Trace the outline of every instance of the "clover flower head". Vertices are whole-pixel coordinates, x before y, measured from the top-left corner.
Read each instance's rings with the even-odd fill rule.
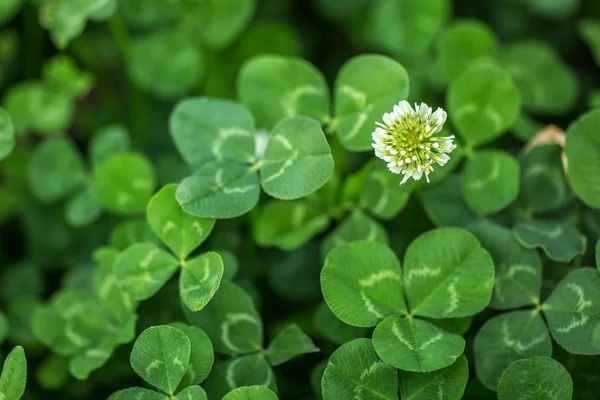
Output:
[[[383,115],[384,124],[376,122],[377,127],[372,134],[374,142],[372,146],[377,157],[387,162],[387,166],[392,173],[405,175],[400,184],[404,184],[411,177],[415,180],[419,180],[424,175],[429,183],[429,173],[433,171],[432,165],[436,163],[441,166],[445,165],[450,158],[448,154],[457,147],[453,142],[454,136],[439,137],[434,135],[440,132],[447,116],[446,112],[441,107],[432,113],[432,108],[423,103],[412,108],[408,102],[403,100],[399,104],[395,105],[392,112]]]

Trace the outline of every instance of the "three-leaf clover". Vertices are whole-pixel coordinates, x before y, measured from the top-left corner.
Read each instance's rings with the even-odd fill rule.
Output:
[[[159,400],[206,400],[207,396],[203,389],[198,385],[206,376],[212,367],[213,357],[211,343],[206,339],[192,340],[193,336],[187,336],[195,331],[202,337],[203,333],[200,329],[177,324],[187,331],[166,325],[151,327],[142,332],[134,344],[130,358],[131,367],[145,381],[160,390],[162,393],[143,388],[135,387],[122,390],[113,394],[109,399],[114,400],[154,399]],[[191,381],[184,378],[191,373],[195,375],[195,369],[202,368],[198,363],[204,364],[202,375]]]
[[[256,134],[253,116],[246,107],[236,102],[204,98],[192,98],[180,102],[171,115],[170,128],[176,147],[188,165],[195,170],[194,174],[184,179],[178,188],[176,198],[186,212],[198,217],[221,218],[232,218],[246,213],[257,204],[261,186],[267,194],[279,199],[291,200],[303,197],[317,190],[327,182],[333,173],[333,161],[330,148],[319,123],[314,119],[298,116],[289,117],[279,121],[270,133],[264,154],[255,154]]]
[[[181,266],[181,273],[179,279],[180,296],[186,306],[195,311],[201,310],[211,299],[219,287],[224,271],[223,260],[217,252],[208,252],[191,259],[187,258],[210,234],[216,220],[209,218],[199,218],[185,212],[175,199],[177,184],[171,184],[164,187],[152,197],[147,207],[147,221],[154,232],[170,250],[169,253],[151,242],[134,243],[122,252],[116,261],[115,272],[121,286],[136,300],[145,300],[156,294]]]
[[[354,242],[335,248],[328,254],[321,275],[321,283],[325,301],[337,317],[349,325],[364,327],[376,326],[373,335],[373,347],[383,361],[401,370],[420,372],[434,371],[452,365],[464,351],[465,341],[461,336],[447,332],[424,318],[443,319],[463,317],[475,314],[486,307],[491,298],[494,275],[493,263],[491,257],[474,236],[464,230],[452,228],[442,228],[425,233],[412,242],[406,251],[403,271],[393,252],[383,244],[370,242]]]

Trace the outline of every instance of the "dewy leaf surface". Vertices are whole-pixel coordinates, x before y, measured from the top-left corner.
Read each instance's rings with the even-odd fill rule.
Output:
[[[388,247],[379,243],[369,242],[353,242],[333,249],[327,256],[324,267],[321,273],[321,285],[324,298],[330,308],[338,318],[350,325],[361,327],[372,327],[389,315],[403,314],[407,313],[403,292],[400,264],[395,255]]]

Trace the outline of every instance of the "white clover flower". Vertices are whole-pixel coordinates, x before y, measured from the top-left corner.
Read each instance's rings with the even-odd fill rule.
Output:
[[[457,147],[453,142],[454,136],[440,137],[434,135],[441,131],[442,127],[446,120],[447,114],[443,109],[439,108],[434,113],[424,102],[412,108],[408,102],[403,100],[399,104],[394,106],[392,113],[387,113],[383,115],[384,124],[376,122],[378,126],[372,135],[374,141],[372,145],[377,157],[387,162],[387,166],[392,173],[405,175],[400,184],[404,183],[411,177],[415,180],[419,180],[424,173],[428,183],[429,182],[428,174],[433,170],[432,164],[436,163],[441,166],[445,165],[451,157],[447,156]]]

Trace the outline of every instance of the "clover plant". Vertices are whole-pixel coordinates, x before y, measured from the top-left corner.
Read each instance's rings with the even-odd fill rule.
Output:
[[[597,400],[600,392],[600,7],[595,0],[523,0],[519,1],[417,0],[1,0],[0,9],[0,400],[309,400]]]

